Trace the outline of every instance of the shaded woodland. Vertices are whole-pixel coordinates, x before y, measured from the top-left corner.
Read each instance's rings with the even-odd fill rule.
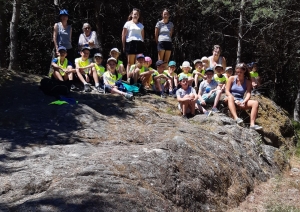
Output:
[[[269,85],[266,90],[266,94],[278,104],[286,109],[298,119],[300,91],[299,82],[299,49],[300,43],[299,39],[300,3],[296,0],[284,0],[280,1],[270,0],[188,0],[152,1],[140,0],[118,1],[80,0],[76,1],[68,0],[44,1],[30,0],[0,0],[0,39],[1,59],[0,64],[2,68],[10,67],[27,72],[39,74],[47,74],[52,56],[53,45],[52,38],[53,25],[58,21],[59,9],[68,9],[70,16],[69,21],[73,29],[73,46],[76,50],[79,36],[82,31],[82,24],[86,22],[90,23],[93,29],[97,31],[104,58],[108,57],[109,50],[114,47],[121,49],[121,32],[129,14],[134,7],[141,9],[145,31],[146,54],[152,57],[154,62],[157,58],[157,52],[154,37],[154,28],[156,23],[161,17],[162,10],[167,7],[170,11],[171,19],[175,27],[173,39],[174,49],[170,58],[180,64],[185,60],[192,61],[197,58],[211,55],[211,49],[214,44],[219,44],[222,48],[228,66],[235,66],[236,61],[247,62],[257,61],[259,65],[259,71],[264,81],[270,81]],[[13,22],[13,14],[17,12],[14,6],[20,7],[19,22]],[[17,40],[15,48],[11,42],[13,33],[18,36],[12,38]],[[121,58],[126,64],[126,57],[122,53]],[[12,49],[14,50],[12,59]],[[13,67],[10,62],[14,62]]]

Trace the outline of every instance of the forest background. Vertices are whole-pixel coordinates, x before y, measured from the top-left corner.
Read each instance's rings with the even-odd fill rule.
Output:
[[[145,28],[145,41],[146,49],[144,53],[156,61],[157,57],[157,51],[154,36],[155,23],[161,19],[162,10],[167,7],[170,11],[171,20],[174,24],[173,44],[174,48],[170,60],[175,60],[179,66],[185,59],[191,62],[195,59],[212,55],[212,45],[219,44],[223,50],[222,55],[227,59],[227,66],[235,66],[236,62],[258,62],[260,75],[265,82],[270,82],[264,93],[289,112],[295,120],[299,122],[300,95],[299,76],[300,30],[299,26],[300,18],[300,3],[295,0],[175,0],[164,1],[130,0],[125,1],[113,0],[108,1],[90,0],[48,0],[44,1],[32,0],[0,0],[0,67],[38,74],[44,74],[48,73],[54,45],[52,41],[53,25],[58,21],[59,9],[67,9],[70,15],[69,22],[72,26],[73,33],[72,38],[73,47],[77,52],[77,44],[83,23],[88,22],[97,33],[104,58],[108,58],[109,50],[114,47],[122,49],[121,38],[122,29],[132,8],[140,8]],[[126,57],[123,53],[120,58],[126,63]]]

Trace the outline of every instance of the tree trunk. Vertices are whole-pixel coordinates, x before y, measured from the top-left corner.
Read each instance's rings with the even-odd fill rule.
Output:
[[[94,0],[95,12],[96,28],[96,32],[99,45],[101,53],[102,51],[102,40],[103,42],[102,35],[103,34],[102,27],[102,16],[100,15],[103,4],[99,1],[98,0]]]
[[[21,0],[14,0],[13,3],[13,9],[12,18],[10,24],[10,60],[9,67],[10,71],[12,69],[17,70],[18,66],[17,65],[17,54],[18,36],[17,38],[18,32],[18,25],[20,17]]]
[[[2,19],[3,15],[3,2],[0,2],[0,51],[3,55],[4,53],[4,42],[3,37],[4,39],[3,21],[2,23],[3,17]],[[0,61],[0,69],[4,64],[3,65],[3,60],[2,58],[6,58],[2,56],[1,58]]]
[[[242,43],[243,29],[243,21],[244,9],[245,1],[243,0],[241,0],[240,11],[239,25],[238,34],[238,39],[237,54],[237,58],[236,63],[240,63],[241,57],[242,46],[241,41]]]
[[[300,113],[299,108],[300,110],[299,106],[300,100],[300,89],[299,87],[297,97],[295,101],[294,112],[293,117],[294,115],[294,120],[298,122],[300,122],[299,111]]]

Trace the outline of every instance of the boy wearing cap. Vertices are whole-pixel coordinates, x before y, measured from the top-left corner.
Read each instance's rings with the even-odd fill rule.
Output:
[[[89,75],[93,76],[94,80],[96,79],[94,78],[98,78],[97,73],[94,72],[93,73],[91,69],[95,66],[93,62],[92,64],[89,58],[90,50],[90,48],[88,47],[83,47],[80,53],[81,57],[75,59],[76,73],[81,82],[83,83],[85,92],[90,92],[91,90],[91,88],[89,84],[88,84],[90,81]],[[93,74],[94,73],[96,74]]]
[[[119,48],[112,48],[110,51],[110,56],[115,58],[117,61],[117,67],[116,67],[118,72],[123,75],[124,75],[125,69],[123,63],[123,61],[119,60],[120,52],[118,49]]]
[[[176,68],[176,62],[174,61],[170,61],[168,65],[168,69],[164,71],[167,76],[169,76],[169,77],[166,83],[165,82],[165,87],[169,89],[169,96],[172,97],[172,96],[176,97],[176,92],[178,84],[178,76],[175,72]]]
[[[72,63],[66,58],[67,54],[67,49],[64,47],[62,46],[58,48],[59,55],[58,57],[53,59],[51,65],[53,69],[54,70],[50,72],[49,76],[54,78],[55,79],[60,81],[64,81],[69,80],[72,84],[73,80],[73,72],[75,72],[76,71],[72,69]]]
[[[103,58],[103,57],[101,53],[96,53],[94,54],[94,58],[95,64],[94,62],[94,67],[92,67],[92,73],[95,83],[95,87],[99,93],[103,93],[103,75],[105,72],[105,68],[101,65]]]
[[[188,78],[188,83],[191,87],[194,80],[193,78],[193,74],[191,73],[189,73],[192,68],[190,65],[190,63],[188,61],[184,61],[181,67],[180,68],[184,71],[178,75],[179,78],[182,74],[187,76]]]
[[[164,92],[164,85],[170,77],[171,76],[166,76],[168,75],[164,72],[165,68],[165,63],[167,63],[161,60],[158,60],[156,63],[157,70],[152,74],[153,81],[152,83],[152,87],[154,91],[159,92],[159,93],[161,96],[161,98],[165,98],[167,97],[165,93]]]
[[[105,92],[112,93],[116,93],[122,95],[126,98],[130,100],[133,100],[133,95],[119,90],[118,89],[117,85],[116,87],[116,82],[122,79],[123,75],[117,72],[116,68],[117,64],[117,60],[113,57],[110,57],[107,61],[107,66],[106,64],[107,71],[103,74],[104,88]]]
[[[227,78],[222,74],[223,72],[223,66],[221,64],[217,64],[214,68],[215,73],[214,75],[214,79],[219,85],[219,87],[223,93],[225,91],[225,87],[227,80]]]
[[[195,70],[193,71],[194,77],[195,85],[196,86],[194,87],[197,93],[198,89],[200,82],[204,79],[202,78],[206,78],[205,75],[205,70],[203,69],[203,65],[201,60],[199,59],[198,59],[194,60],[194,62]]]
[[[136,64],[131,66],[130,68],[129,75],[129,79],[132,78],[133,80],[133,84],[140,83],[144,86],[146,86],[147,82],[149,82],[149,79],[154,72],[153,70],[146,71],[146,69],[144,65],[145,61],[145,56],[142,54],[138,54],[136,57]],[[132,80],[131,79],[130,84],[132,84]]]
[[[193,87],[188,85],[188,76],[187,76],[183,74],[179,76],[179,84],[182,86],[176,92],[176,94],[178,102],[178,107],[179,109],[182,113],[182,117],[186,119],[187,118],[187,114],[190,113],[192,117],[195,115],[195,104],[198,98],[198,96],[194,88]]]
[[[213,103],[212,111],[218,113],[219,111],[217,108],[217,106],[221,96],[221,91],[218,87],[218,83],[213,79],[213,75],[214,73],[213,69],[209,68],[205,71],[205,72],[207,79],[202,81],[200,84],[198,96],[199,96],[198,103],[199,104],[204,106],[208,103]]]

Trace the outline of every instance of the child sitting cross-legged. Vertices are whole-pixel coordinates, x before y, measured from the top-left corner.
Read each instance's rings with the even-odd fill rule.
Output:
[[[116,69],[117,65],[117,60],[114,58],[112,57],[107,60],[107,67],[106,65],[107,71],[103,74],[104,88],[105,92],[112,93],[116,93],[122,95],[126,98],[130,100],[133,100],[133,95],[129,93],[124,92],[119,90],[117,85],[116,84],[117,81],[122,79],[122,74],[118,73]],[[125,75],[125,72],[124,73]]]
[[[187,118],[187,114],[190,114],[192,118],[195,114],[195,104],[198,98],[198,97],[194,88],[193,87],[188,85],[188,76],[187,76],[183,74],[179,76],[179,84],[182,86],[176,92],[176,94],[178,102],[178,107],[182,114],[182,118],[186,119]]]
[[[158,60],[156,63],[157,71],[156,69],[152,75],[153,81],[151,82],[153,91],[156,91],[159,95],[160,93],[161,98],[165,98],[167,97],[165,93],[164,92],[164,85],[170,77],[164,72],[165,68],[165,63],[167,63],[161,60]]]

